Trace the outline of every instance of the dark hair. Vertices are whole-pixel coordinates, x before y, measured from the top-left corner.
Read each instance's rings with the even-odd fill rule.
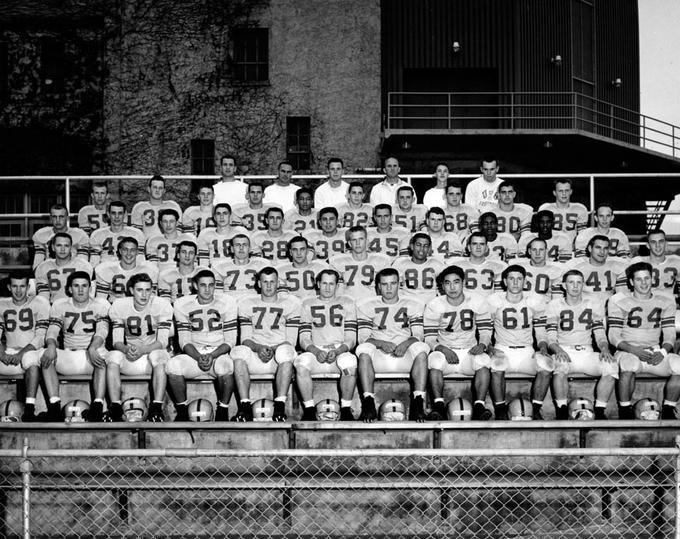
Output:
[[[324,275],[329,275],[334,276],[337,284],[340,280],[340,275],[337,271],[333,269],[328,268],[322,270],[316,275],[315,280],[316,287],[318,290],[321,279]]]
[[[236,159],[234,155],[230,154],[223,154],[220,159],[220,165],[222,164],[223,160],[228,159],[230,159],[234,161],[234,164],[236,164]]]
[[[403,185],[398,188],[396,192],[398,196],[401,191],[408,191],[413,195],[415,196],[415,192],[413,188],[411,186],[407,185]]]
[[[64,205],[60,203],[55,203],[57,204],[53,204],[50,208],[50,214],[55,210],[65,210],[68,216],[69,212],[68,208]]]
[[[352,188],[356,187],[360,187],[364,192],[365,194],[365,189],[363,183],[360,181],[353,181],[349,184],[348,189],[348,193]]]
[[[391,216],[393,212],[392,207],[390,204],[382,203],[381,204],[377,204],[373,209],[373,215],[375,216],[376,212],[380,210],[385,210],[385,209],[389,210]]]
[[[591,251],[595,241],[606,241],[608,246],[611,244],[610,239],[606,236],[601,234],[597,234],[592,237],[588,242],[585,251],[587,256],[590,256]]]
[[[554,180],[553,181],[553,189],[555,189],[558,183],[566,183],[570,185],[570,187],[573,187],[573,180],[570,178],[559,178]]]
[[[109,211],[111,207],[119,207],[123,208],[123,212],[127,212],[127,207],[125,203],[119,200],[115,201],[113,201],[109,203]]]
[[[313,191],[309,188],[305,187],[301,187],[296,191],[295,195],[295,199],[298,200],[301,195],[306,194],[310,195],[313,199]]]
[[[249,183],[247,188],[247,192],[251,192],[249,191],[254,187],[260,187],[264,192],[264,185],[262,182],[258,181],[254,181],[254,182]]]
[[[526,279],[526,270],[524,267],[517,264],[512,264],[504,269],[501,275],[501,280],[505,280],[511,272],[516,272],[521,274]]]
[[[57,232],[52,238],[50,242],[51,247],[54,247],[55,243],[58,238],[64,238],[68,239],[72,246],[73,240],[72,236],[68,233],[64,232]]]
[[[198,282],[201,278],[208,277],[212,278],[216,281],[215,273],[211,270],[206,268],[199,271],[192,277],[192,281],[196,287],[198,283]]]
[[[431,215],[436,214],[445,217],[445,212],[442,208],[437,206],[432,206],[426,213],[426,219],[430,217]]]
[[[301,242],[305,242],[306,247],[309,247],[309,243],[307,239],[300,235],[297,235],[289,240],[287,244],[287,251],[290,251],[291,247],[293,243]]]
[[[197,244],[194,242],[190,240],[184,240],[177,244],[176,251],[178,254],[182,247],[192,247],[196,254],[198,251]]]
[[[165,187],[165,180],[163,176],[159,175],[153,175],[150,179],[148,183],[148,186],[151,187],[152,182],[157,181],[158,181],[162,182]]]
[[[447,276],[452,274],[458,276],[465,283],[465,274],[464,270],[460,267],[455,265],[451,265],[442,270],[439,274],[436,279],[438,287],[441,289],[443,285],[444,280]]]
[[[584,279],[584,275],[583,274],[580,270],[575,269],[571,269],[567,271],[563,274],[562,281],[566,283],[566,279],[570,276],[579,276],[583,279]]]
[[[71,288],[74,280],[78,279],[82,279],[86,280],[91,285],[92,280],[90,275],[84,271],[75,271],[69,274],[66,281],[65,288],[65,292],[68,297],[71,297]]]
[[[277,212],[281,214],[282,218],[284,215],[283,209],[277,206],[270,206],[265,212],[265,219],[268,219],[271,213]]]
[[[318,210],[317,215],[317,221],[321,220],[322,216],[328,213],[333,214],[337,219],[339,216],[338,212],[336,207],[327,206]]]
[[[653,272],[652,265],[648,262],[641,262],[632,263],[625,271],[626,275],[626,283],[630,291],[634,289],[630,282],[634,279],[635,273],[642,271],[648,271],[652,276]]]
[[[277,166],[277,171],[283,165],[288,165],[292,167],[290,168],[295,168],[291,162],[287,160],[282,160],[284,161],[280,161]]]
[[[451,188],[457,188],[462,190],[462,186],[460,182],[456,179],[450,179],[446,181],[448,182],[447,183],[445,191],[446,192]]]
[[[490,163],[492,162],[496,162],[496,166],[498,167],[500,166],[500,162],[495,155],[487,155],[485,157],[484,155],[480,161],[479,166],[482,167],[484,162]]]
[[[232,214],[232,209],[230,204],[226,203],[222,202],[224,203],[219,203],[214,206],[212,213],[213,218],[214,218],[217,210],[222,208],[227,209],[230,214]]]
[[[366,238],[368,235],[367,231],[365,227],[360,225],[354,225],[346,230],[345,233],[345,240],[348,242],[351,235],[355,233],[363,233]]]
[[[140,273],[136,273],[130,277],[126,284],[126,292],[128,296],[132,296],[132,290],[137,283],[142,282],[147,282],[153,284],[151,277],[147,273],[144,272]]]
[[[93,182],[92,185],[92,190],[94,190],[94,188],[98,188],[102,187],[106,188],[106,189],[108,193],[108,186],[106,182]]]
[[[7,278],[8,285],[11,280],[24,280],[28,283],[32,277],[32,275],[30,271],[23,269],[17,269],[11,271]]]
[[[165,215],[170,215],[174,216],[177,221],[179,221],[179,214],[176,210],[169,208],[165,208],[167,209],[163,209],[158,212],[158,221],[160,225],[160,223],[163,217],[167,216]]]
[[[340,163],[341,167],[344,168],[344,164],[342,159],[337,157],[331,157],[327,162],[327,168],[330,168],[330,165],[335,162]]]
[[[120,253],[120,249],[123,243],[130,243],[134,244],[137,249],[139,249],[139,244],[137,239],[131,236],[126,236],[122,238],[121,238],[118,243],[116,247],[116,252],[119,257]]]
[[[426,239],[430,244],[431,246],[432,242],[431,237],[426,233],[422,232],[418,232],[414,234],[413,234],[409,241],[409,245],[414,243],[416,240],[421,239]]]

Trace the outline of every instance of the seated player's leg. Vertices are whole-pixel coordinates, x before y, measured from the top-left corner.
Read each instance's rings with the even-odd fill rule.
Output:
[[[175,421],[189,421],[186,385],[186,377],[196,378],[204,374],[198,366],[197,362],[190,356],[186,354],[179,354],[170,358],[166,365],[167,379],[175,402],[176,414]]]
[[[285,405],[292,380],[293,370],[293,363],[297,355],[295,351],[294,346],[288,343],[282,343],[276,347],[274,358],[277,367],[276,372],[275,385],[276,395],[274,399],[274,410],[273,421],[284,422],[287,418],[285,411]]]
[[[536,365],[536,375],[532,384],[531,394],[532,404],[532,411],[533,419],[538,420],[543,420],[542,410],[542,406],[548,391],[554,369],[554,359],[537,351],[532,355]]]
[[[373,364],[373,359],[378,351],[373,344],[365,342],[356,347],[356,353],[358,361],[358,373],[359,381],[362,391],[362,397],[361,402],[362,410],[360,416],[360,420],[367,422],[374,422],[377,418],[377,412],[375,404],[374,382],[375,378],[375,370]]]
[[[11,367],[19,367],[20,372],[23,372],[26,394],[24,410],[22,417],[22,422],[31,422],[35,420],[35,405],[40,376],[40,360],[39,351],[35,350],[24,352],[19,365]],[[16,354],[20,351],[12,349],[6,349],[6,354]],[[5,374],[1,369],[0,373]]]
[[[234,369],[234,379],[237,392],[239,397],[238,412],[232,419],[235,421],[253,421],[253,416],[252,403],[250,397],[250,369],[249,364],[258,365],[258,362],[262,363],[258,356],[248,346],[238,345],[233,348],[230,355],[233,361]]]
[[[124,353],[118,350],[111,350],[106,357],[106,377],[108,394],[111,405],[105,420],[117,422],[123,421],[123,414],[121,392],[121,373],[128,375],[147,375],[151,373],[151,366],[146,355],[139,358],[135,361],[128,360]]]
[[[46,421],[55,422],[64,420],[64,416],[61,405],[61,401],[59,391],[59,381],[56,366],[56,360],[47,365],[47,360],[43,355],[46,350],[44,348],[37,351],[40,367],[41,374],[45,385],[47,405],[48,409],[45,418]],[[24,360],[28,360],[25,355]]]
[[[148,354],[148,360],[152,368],[152,381],[153,395],[147,420],[151,422],[160,422],[164,421],[164,415],[162,409],[166,391],[167,381],[166,365],[171,356],[167,350],[154,350]]]
[[[228,421],[229,417],[228,404],[233,393],[234,383],[234,366],[233,361],[228,354],[224,354],[215,358],[212,369],[217,379],[218,395],[218,402],[215,417],[215,421]]]
[[[97,367],[89,360],[86,350],[57,350],[56,371],[59,375],[76,375],[91,374],[93,378],[94,391],[95,397],[90,406],[87,419],[90,422],[98,422],[103,420],[103,408],[106,389],[106,371],[105,367]],[[101,347],[98,352],[103,359],[108,353],[104,347]]]
[[[426,420],[425,407],[426,390],[428,369],[427,366],[427,358],[430,347],[422,342],[416,342],[410,346],[405,356],[412,356],[413,360],[410,372],[411,381],[413,386],[413,392],[409,409],[409,419],[415,421],[422,422]]]

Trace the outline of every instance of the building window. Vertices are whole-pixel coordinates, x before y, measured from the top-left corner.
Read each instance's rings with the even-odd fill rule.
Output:
[[[240,28],[233,31],[234,59],[234,79],[241,82],[266,82],[269,78],[268,68],[269,64],[269,59],[268,28]]]
[[[6,100],[8,97],[9,91],[9,67],[8,44],[7,42],[0,42],[0,100]]]
[[[310,145],[310,117],[287,117],[286,123],[287,137],[287,160],[291,162],[295,170],[310,170],[310,165],[311,148]]]
[[[204,139],[193,139],[191,142],[191,175],[215,175],[215,144],[214,140]]]
[[[43,38],[41,41],[41,67],[42,87],[46,93],[58,93],[63,92],[65,75],[65,54],[64,43],[52,38]]]

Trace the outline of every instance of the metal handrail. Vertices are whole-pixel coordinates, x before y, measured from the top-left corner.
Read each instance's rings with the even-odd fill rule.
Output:
[[[676,134],[677,127],[669,122],[642,114],[637,111],[577,92],[388,92],[387,129],[416,129],[416,127],[403,127],[403,122],[441,121],[446,123],[446,130],[454,130],[454,121],[509,121],[511,131],[517,129],[517,122],[566,122],[567,126],[521,126],[522,131],[542,129],[594,132],[616,140],[620,139],[646,148],[651,146],[666,149],[673,157],[680,148]],[[456,97],[473,97],[486,98],[494,96],[500,98],[495,102],[454,103]],[[476,109],[497,110],[497,115],[455,115],[456,108],[471,112]],[[425,98],[447,98],[435,103],[404,102],[401,98],[418,96]],[[431,113],[424,116],[404,116],[402,111],[426,109]],[[552,110],[563,110],[567,111],[563,115],[547,114]],[[522,102],[528,95],[532,101]],[[540,114],[541,109],[546,109],[546,114]],[[528,108],[532,114],[524,113]],[[553,98],[554,103],[545,98]],[[488,129],[506,129],[500,127]]]

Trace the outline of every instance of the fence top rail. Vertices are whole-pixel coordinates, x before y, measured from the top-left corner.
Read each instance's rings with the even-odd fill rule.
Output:
[[[501,178],[555,179],[559,178],[586,179],[594,178],[599,179],[644,178],[673,179],[680,178],[680,172],[613,173],[606,173],[589,172],[585,173],[500,173]],[[64,181],[83,180],[97,181],[110,180],[149,180],[150,175],[86,175],[74,176],[46,175],[44,176],[0,176],[0,181],[35,181],[58,180]],[[167,180],[218,180],[222,177],[215,175],[187,175],[162,175]],[[384,179],[385,175],[376,173],[356,173],[343,175],[343,179],[349,180],[358,179]],[[276,179],[277,175],[239,175],[235,178],[242,180],[257,180]],[[414,179],[433,179],[434,175],[426,173],[404,173],[399,177]],[[327,179],[327,175],[321,174],[302,174],[293,176],[294,179]],[[480,173],[455,173],[448,176],[452,179],[478,178]]]
[[[432,458],[441,457],[541,457],[611,456],[630,457],[659,456],[680,456],[680,449],[676,438],[676,447],[614,448],[531,448],[509,449],[482,449],[478,448],[460,449],[429,449],[425,448],[397,449],[393,448],[375,449],[272,449],[257,450],[181,448],[149,449],[28,449],[24,453],[27,458],[75,458],[82,457],[97,458],[126,457],[138,458],[169,457],[187,458],[196,457],[217,457],[234,458],[239,457],[264,458],[327,457],[350,458],[375,457],[411,457],[415,456]],[[24,455],[23,449],[6,449],[0,451],[0,458],[20,457]]]

